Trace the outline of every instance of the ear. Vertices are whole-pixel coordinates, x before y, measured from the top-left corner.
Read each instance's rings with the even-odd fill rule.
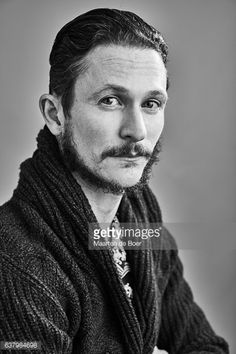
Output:
[[[40,110],[47,126],[53,135],[58,136],[56,135],[62,134],[61,133],[63,129],[65,119],[62,107],[59,99],[54,96],[50,94],[45,94],[40,97],[39,104]]]

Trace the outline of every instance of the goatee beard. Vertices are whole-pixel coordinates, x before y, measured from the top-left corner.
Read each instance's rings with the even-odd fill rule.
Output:
[[[101,189],[106,193],[110,193],[116,195],[120,195],[125,192],[130,193],[141,189],[148,184],[151,176],[152,166],[159,161],[159,155],[161,151],[161,144],[162,138],[159,139],[154,148],[152,153],[147,151],[138,143],[134,143],[126,142],[122,147],[116,148],[110,148],[103,152],[102,159],[106,158],[108,156],[119,156],[132,154],[134,153],[140,156],[145,156],[148,160],[141,177],[138,183],[129,187],[125,187],[115,181],[109,181],[99,175],[88,167],[81,156],[77,152],[69,122],[68,121],[65,127],[65,132],[58,137],[59,148],[64,162],[67,167],[73,174],[77,175],[91,186]]]

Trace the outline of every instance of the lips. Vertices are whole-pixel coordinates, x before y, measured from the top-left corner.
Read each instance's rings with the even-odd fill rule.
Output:
[[[135,155],[131,154],[133,155],[122,155],[114,156],[112,157],[117,158],[130,159],[135,160],[133,159],[143,158],[147,158],[147,156],[137,154]]]
[[[120,156],[116,156],[114,157],[123,158],[134,158],[143,157],[145,156],[137,155],[118,155]]]
[[[139,152],[131,151],[129,152],[128,152],[124,154],[115,154],[114,157],[123,158],[127,158],[132,159],[141,157],[145,158],[147,158],[150,156],[146,156],[149,154],[144,154]]]

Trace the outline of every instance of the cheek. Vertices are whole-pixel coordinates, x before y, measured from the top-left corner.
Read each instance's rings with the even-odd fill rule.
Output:
[[[91,116],[83,115],[83,118],[75,120],[73,124],[74,138],[75,142],[79,148],[84,148],[89,155],[89,151],[94,151],[92,152],[97,153],[103,150],[106,140],[107,142],[109,137],[108,126],[104,126],[98,123],[98,117],[91,119]]]
[[[164,126],[164,114],[160,114],[158,118],[151,121],[147,124],[148,139],[152,144],[156,144],[156,143],[160,136],[163,130]]]

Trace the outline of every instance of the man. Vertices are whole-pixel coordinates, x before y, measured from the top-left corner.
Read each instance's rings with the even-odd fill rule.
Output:
[[[168,50],[162,35],[136,15],[130,12],[107,9],[95,9],[76,18],[63,27],[57,35],[50,56],[50,78],[49,93],[40,97],[40,108],[46,124],[37,137],[38,147],[32,158],[25,161],[21,166],[19,183],[11,199],[1,207],[0,216],[1,288],[0,341],[40,341],[42,353],[145,353],[228,353],[227,343],[215,334],[200,308],[194,303],[191,291],[183,277],[182,265],[178,257],[175,242],[167,230],[162,229],[157,248],[148,240],[146,249],[128,249],[111,243],[100,250],[89,247],[92,235],[90,226],[107,224],[118,233],[121,229],[121,223],[139,226],[144,223],[149,226],[162,222],[160,210],[155,198],[148,186],[151,166],[157,161],[160,149],[160,139],[164,123],[164,111],[167,100],[168,79],[166,66]]]

